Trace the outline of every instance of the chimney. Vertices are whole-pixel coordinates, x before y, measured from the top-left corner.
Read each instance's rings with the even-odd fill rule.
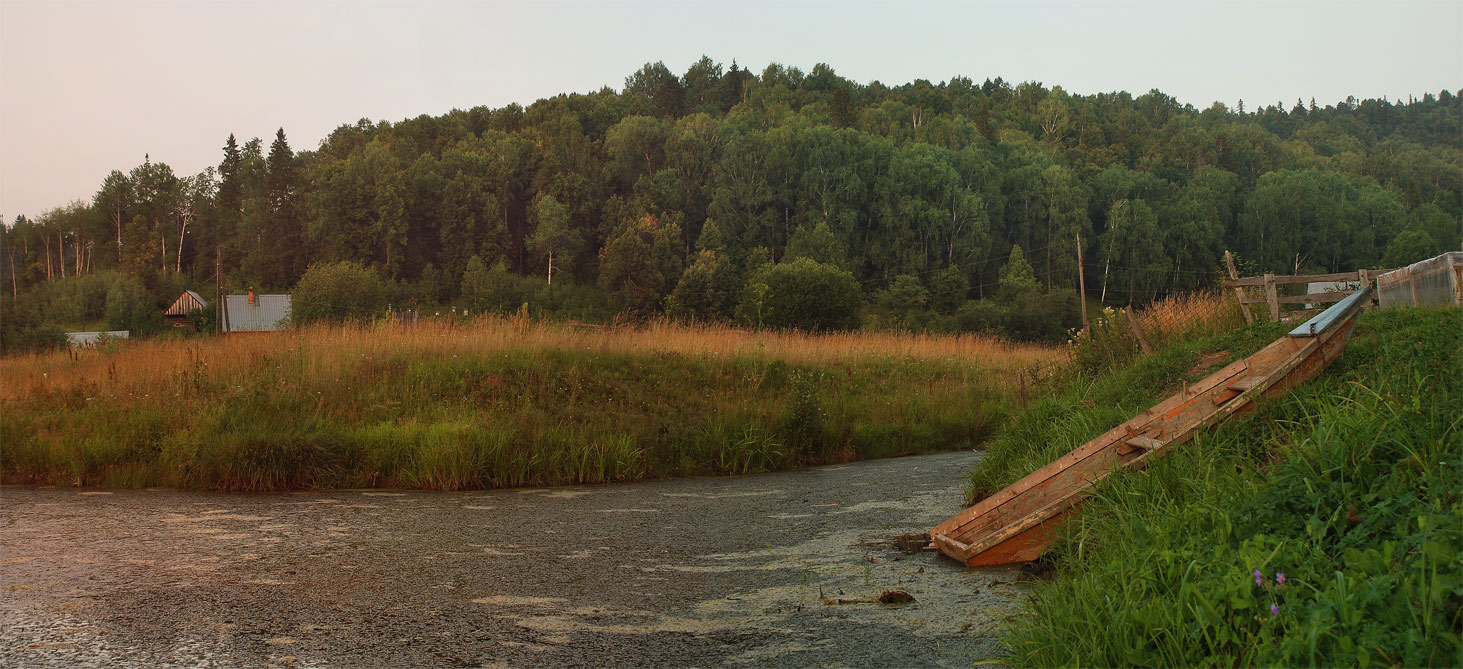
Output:
[[[248,304],[252,305],[256,305],[256,298],[255,293],[253,287],[248,287]]]

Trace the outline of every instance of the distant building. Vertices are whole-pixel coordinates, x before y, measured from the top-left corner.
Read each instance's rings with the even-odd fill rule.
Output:
[[[197,293],[191,290],[185,290],[167,309],[164,313],[164,318],[176,327],[181,327],[187,324],[189,313],[204,309],[207,305],[206,301]]]
[[[1308,295],[1322,293],[1351,293],[1361,289],[1361,283],[1354,281],[1328,281],[1326,282],[1311,282],[1306,284],[1307,287],[1306,292]],[[1311,309],[1319,306],[1308,303],[1303,305],[1303,309]]]
[[[131,331],[94,331],[90,332],[65,332],[70,348],[93,348],[106,340],[128,339]]]
[[[291,310],[291,296],[286,294],[256,294],[251,287],[246,295],[225,295],[225,313],[221,316],[220,331],[233,333],[240,332],[264,332],[281,330],[288,324]]]

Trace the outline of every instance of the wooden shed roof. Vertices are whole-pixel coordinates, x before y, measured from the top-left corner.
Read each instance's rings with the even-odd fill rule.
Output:
[[[188,313],[196,310],[205,308],[207,305],[206,301],[197,293],[191,290],[185,290],[167,309],[164,314],[166,316],[184,316]]]

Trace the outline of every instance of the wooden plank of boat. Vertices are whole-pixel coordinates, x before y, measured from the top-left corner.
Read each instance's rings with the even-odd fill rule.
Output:
[[[941,552],[972,566],[1006,564],[1034,560],[1055,540],[1062,521],[1090,494],[1091,489],[1114,471],[1142,469],[1148,460],[1190,439],[1199,430],[1207,428],[1236,413],[1252,408],[1256,398],[1276,396],[1314,377],[1344,350],[1356,313],[1371,294],[1370,287],[1351,296],[1251,356],[1227,366],[1196,383],[1182,387],[1178,393],[929,530],[932,541]]]

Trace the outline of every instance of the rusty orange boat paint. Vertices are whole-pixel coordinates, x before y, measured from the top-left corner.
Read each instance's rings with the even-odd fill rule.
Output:
[[[1142,469],[1147,462],[1190,440],[1196,432],[1252,407],[1256,398],[1276,396],[1314,378],[1345,350],[1358,311],[1372,299],[1370,286],[1338,303],[1251,356],[1231,364],[1174,395],[931,529],[929,534],[938,551],[969,566],[987,566],[1028,562],[1040,556],[1058,536],[1061,524],[1104,478],[1115,471]]]

